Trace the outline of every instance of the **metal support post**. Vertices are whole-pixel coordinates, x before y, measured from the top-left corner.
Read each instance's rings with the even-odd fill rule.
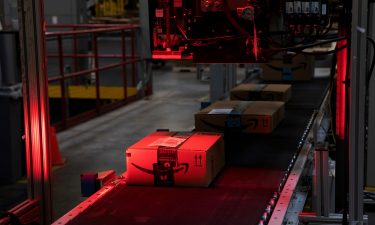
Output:
[[[314,160],[315,158],[315,180],[314,184],[315,202],[316,202],[315,209],[317,216],[329,217],[330,209],[330,197],[329,188],[330,184],[329,179],[328,150],[326,146],[319,147],[315,147]]]
[[[368,121],[368,144],[367,151],[368,149],[367,156],[367,181],[366,186],[368,187],[375,188],[375,163],[374,165],[375,157],[375,75],[375,71],[373,71],[371,80],[369,86],[368,84],[369,90],[369,98]],[[375,3],[371,3],[369,9],[369,32],[368,36],[375,40],[375,23],[372,21],[375,21]],[[375,57],[375,53],[370,46],[369,48],[370,52],[369,53],[369,59],[373,59]]]
[[[352,69],[350,87],[350,115],[349,150],[349,221],[351,225],[363,224],[363,198],[364,176],[364,134],[365,122],[364,117],[365,113],[365,100],[366,72],[367,42],[366,38],[367,34],[367,20],[368,0],[359,0],[357,1],[353,1],[352,16],[352,55],[351,59],[352,63],[351,67]]]
[[[197,64],[196,67],[197,71],[196,72],[197,80],[202,80],[203,70],[204,72],[204,66],[201,64]]]
[[[25,138],[28,181],[28,187],[29,199],[36,200],[39,204],[39,212],[40,224],[46,225],[51,223],[52,219],[51,198],[51,165],[50,154],[49,131],[50,127],[48,102],[45,46],[44,27],[45,23],[44,18],[43,0],[18,0],[19,14],[21,61],[22,65],[21,69],[23,86]]]
[[[237,68],[235,64],[214,64],[210,65],[210,102],[214,102],[220,99],[226,95],[230,90],[232,88],[236,85],[236,76],[237,72],[236,68]]]
[[[149,22],[150,24],[149,17],[149,11],[148,2],[150,1],[139,1],[139,9],[140,25],[141,29],[140,33],[140,39],[139,39],[141,42],[139,46],[142,46],[141,51],[141,56],[145,58],[151,58],[151,54],[150,37]]]
[[[214,102],[218,100],[224,95],[225,91],[225,65],[223,64],[214,64],[210,66],[210,102]]]
[[[328,146],[326,142],[327,133],[326,130],[328,131],[331,118],[325,118],[326,113],[325,109],[319,112],[324,118],[319,126],[315,125],[313,128],[314,146],[314,170],[313,195],[314,199],[313,204],[315,212],[317,217],[328,217],[331,211],[330,198],[330,187],[331,185],[329,181],[329,163]]]
[[[137,39],[137,47],[139,50],[141,59],[144,59],[144,66],[142,63],[142,70],[139,71],[140,76],[141,74],[142,85],[145,89],[146,95],[150,95],[152,92],[152,85],[153,81],[152,72],[152,63],[151,48],[149,22],[150,24],[149,17],[149,1],[139,1],[139,10],[140,26],[141,28],[138,34]]]
[[[228,64],[226,65],[227,73],[227,81],[228,79],[227,87],[227,91],[229,91],[234,87],[236,86],[237,80],[237,65],[235,64]]]

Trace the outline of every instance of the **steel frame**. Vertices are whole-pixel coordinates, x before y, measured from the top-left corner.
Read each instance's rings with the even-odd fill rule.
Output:
[[[38,201],[34,200],[26,200],[10,210],[8,211],[21,218],[20,222],[32,221],[37,217],[39,216],[37,212],[39,211],[39,206]],[[7,225],[11,222],[9,218],[5,218],[0,220],[0,224],[3,225]]]
[[[369,86],[368,84],[369,90],[369,98],[368,121],[368,131],[367,162],[367,177],[366,184],[368,187],[375,188],[375,164],[373,163],[375,160],[375,102],[375,84],[374,80],[375,74],[374,70]],[[375,23],[372,21],[375,21],[375,2],[371,2],[369,9],[369,31],[368,36],[375,39]],[[375,56],[375,52],[369,48],[370,50],[368,56],[370,60]]]
[[[46,72],[45,37],[44,0],[18,0],[18,11],[19,17],[21,58],[24,106],[25,137],[27,160],[28,194],[28,199],[9,211],[22,218],[26,215],[28,220],[39,219],[39,224],[46,225],[52,224],[51,174],[52,171],[51,166],[49,136],[50,125],[48,101],[48,78]],[[146,52],[150,52],[149,45],[143,45],[139,43],[142,48],[142,54],[143,58],[150,59],[150,55]],[[150,65],[145,72],[149,87],[151,87],[152,74]],[[76,25],[75,29],[83,26],[87,26],[101,31],[102,25]],[[142,39],[144,43],[149,43],[148,38],[148,32],[142,32]],[[117,106],[103,107],[103,112]],[[118,25],[114,27],[106,25],[107,29],[118,29]],[[0,224],[7,224],[9,221],[1,219]],[[135,67],[135,59],[130,62]],[[135,33],[132,31],[132,38],[135,39]],[[145,64],[149,65],[152,61],[148,60]],[[140,24],[148,23],[148,21],[144,20]],[[132,47],[133,56],[136,48]],[[144,7],[140,13],[145,13]],[[135,29],[138,27],[131,27],[130,28]],[[133,41],[134,46],[137,44]]]
[[[367,40],[368,0],[359,0],[357,1],[353,1],[352,16],[352,46],[351,67],[350,94],[351,98],[350,101],[350,121],[349,144],[349,221],[351,225],[362,224],[364,223],[363,216],[363,199],[364,177],[364,163],[365,133],[365,117],[366,75]]]
[[[330,191],[329,174],[329,166],[328,146],[324,147],[318,148],[313,149],[315,150],[315,180],[314,184],[316,185],[314,188],[314,192],[316,195],[316,209],[317,216],[329,217],[329,213],[331,212],[330,203],[330,196],[329,189]]]
[[[71,210],[64,215],[60,218],[53,222],[52,225],[63,225],[67,224],[83,212],[92,205],[94,204],[100,199],[111,192],[112,191],[120,184],[122,184],[126,183],[126,172],[120,176],[114,180],[114,181],[103,187],[101,189]]]
[[[140,55],[144,58],[144,65],[142,65],[144,69],[142,78],[141,79],[142,84],[137,87],[142,90],[141,93],[148,95],[153,92],[152,82],[153,83],[152,63],[151,46],[149,24],[150,23],[149,18],[149,1],[139,1],[139,7],[140,27],[143,29],[140,29],[139,37],[136,44],[140,51]]]
[[[237,64],[213,64],[211,65],[210,66],[210,102],[212,103],[223,98],[227,94],[228,94],[231,89],[236,86],[237,78]],[[199,66],[197,69],[200,70]]]
[[[350,85],[349,91],[350,101],[346,103],[350,105],[350,114],[349,149],[349,203],[349,221],[351,225],[362,224],[367,222],[363,214],[363,198],[364,176],[364,163],[365,123],[364,119],[365,105],[366,69],[367,45],[366,43],[368,15],[367,11],[368,7],[368,0],[360,0],[358,1],[352,1],[352,21],[351,56],[348,63],[351,69],[351,74],[350,79],[345,82]],[[278,213],[277,207],[273,216],[268,224],[282,224],[280,218],[278,221],[272,219],[275,217],[279,218],[284,215]],[[292,176],[288,177],[287,185],[290,181],[292,186],[297,183],[292,182],[295,178],[292,171]],[[280,206],[280,210],[286,210],[285,207]],[[342,216],[334,219],[342,218]],[[330,222],[326,220],[323,222]]]
[[[57,53],[49,53],[47,57],[58,58],[59,71],[59,75],[49,75],[48,83],[58,82],[60,87],[61,95],[61,108],[62,116],[61,120],[53,125],[58,129],[66,128],[73,124],[84,121],[101,114],[108,105],[113,106],[118,106],[123,105],[135,99],[134,97],[129,97],[127,93],[128,83],[134,88],[138,81],[136,64],[141,63],[142,57],[136,54],[135,33],[139,31],[139,26],[134,24],[118,25],[111,25],[107,26],[102,24],[62,24],[58,25],[48,25],[47,28],[61,29],[63,31],[46,32],[46,42],[56,41],[57,45]],[[67,81],[71,80],[76,82],[80,77],[89,75],[94,74],[95,80],[96,108],[92,111],[89,110],[77,116],[69,116],[69,98],[67,90],[68,86]],[[123,80],[122,85],[124,94],[120,104],[117,102],[107,103],[103,105],[100,93],[100,73],[113,68],[121,68],[122,73],[121,76]],[[99,47],[98,37],[102,34],[115,34],[120,37],[121,45],[121,54],[99,54]],[[93,47],[93,54],[79,54],[77,45],[78,39],[83,36],[87,36],[91,37],[91,43]],[[94,68],[79,70],[78,65],[78,59],[88,58],[93,60]],[[64,53],[64,40],[72,38],[73,44],[72,54],[68,54]],[[73,72],[67,73],[65,69],[64,59],[71,58],[74,64]],[[100,66],[99,60],[103,58],[107,58],[116,59],[118,62],[113,63]],[[126,37],[130,38],[131,45],[129,50],[126,49]],[[129,64],[131,68],[131,79],[128,81],[127,67]],[[142,68],[138,68],[138,72],[142,74]]]
[[[290,207],[294,205],[290,203],[293,201],[295,193],[298,183],[301,178],[303,174],[304,169],[310,157],[311,153],[313,149],[313,143],[310,141],[313,140],[315,135],[315,129],[310,129],[306,134],[307,136],[302,146],[301,150],[294,162],[294,163],[287,180],[282,188],[279,199],[275,207],[268,223],[270,225],[280,225],[284,224],[287,213]],[[319,127],[322,122],[324,117],[325,112],[329,99],[327,94],[322,104],[316,117],[311,120],[308,126]],[[299,216],[298,215],[293,216]]]
[[[45,59],[44,24],[44,17],[43,0],[18,0],[21,56],[22,68],[21,67],[23,86],[25,136],[26,152],[28,187],[28,199],[37,201],[39,209],[37,217],[39,220],[40,224],[50,224],[52,220],[51,193],[51,164],[50,153],[49,130],[50,130],[47,85],[46,63]]]

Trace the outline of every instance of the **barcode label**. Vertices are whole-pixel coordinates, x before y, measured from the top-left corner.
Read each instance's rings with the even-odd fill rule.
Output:
[[[153,147],[157,147],[161,146],[166,147],[170,147],[174,148],[178,146],[187,140],[185,138],[167,137],[165,138],[160,138],[148,145],[148,146]]]
[[[230,114],[233,110],[233,108],[215,108],[217,109],[213,109],[209,112],[207,113],[210,114]]]
[[[155,12],[155,16],[158,18],[163,18],[164,17],[164,13],[163,9],[156,9]]]
[[[326,4],[322,4],[322,15],[327,15],[327,5]]]
[[[293,2],[286,2],[286,12],[287,14],[291,14],[295,12],[294,11]]]
[[[182,7],[182,0],[174,0],[174,7]]]
[[[294,13],[301,13],[302,11],[301,1],[294,1]]]
[[[311,3],[311,12],[315,14],[319,14],[319,10],[320,12],[319,7],[319,2],[314,1],[314,2]]]
[[[310,12],[310,2],[302,2],[302,12],[305,14],[309,14]]]

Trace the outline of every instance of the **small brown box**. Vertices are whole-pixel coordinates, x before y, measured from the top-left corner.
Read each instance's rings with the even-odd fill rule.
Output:
[[[238,129],[245,133],[259,133],[263,134],[272,133],[279,123],[284,117],[285,111],[284,102],[272,101],[219,101],[195,114],[195,127],[197,131],[218,132],[223,132],[228,129]]]
[[[314,57],[312,56],[303,55],[287,56],[277,55],[271,59],[269,63],[265,64],[261,64],[263,72],[261,78],[264,80],[311,80],[314,75]]]
[[[291,98],[291,85],[285,84],[252,84],[241,84],[233,89],[231,90],[231,94],[230,96],[231,100],[250,101],[279,101],[288,102]]]
[[[131,146],[126,150],[127,168],[127,184],[132,185],[163,186],[178,186],[201,187],[207,187],[218,174],[225,165],[224,142],[221,134],[215,133],[204,133],[154,132]]]

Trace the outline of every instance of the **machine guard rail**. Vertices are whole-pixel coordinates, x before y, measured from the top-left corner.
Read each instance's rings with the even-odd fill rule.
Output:
[[[133,24],[57,24],[55,25],[46,25],[47,30],[45,34],[47,44],[55,41],[57,45],[56,52],[47,51],[47,60],[57,60],[58,74],[50,74],[48,79],[49,89],[53,87],[52,83],[60,83],[54,86],[59,93],[58,96],[61,100],[61,119],[52,123],[58,129],[63,129],[77,124],[99,115],[136,99],[138,95],[136,93],[130,96],[128,92],[129,87],[135,89],[138,81],[137,74],[137,63],[141,63],[142,59],[136,51],[136,35],[139,30],[139,25]],[[76,115],[69,115],[69,107],[68,103],[70,99],[68,85],[73,84],[79,87],[83,86],[87,87],[87,84],[81,84],[80,79],[86,77],[91,75],[95,82],[89,86],[95,89],[95,109],[87,110]],[[101,94],[101,85],[99,73],[105,71],[117,68],[121,68],[122,84],[115,84],[117,88],[121,87],[123,95],[121,99],[116,99],[108,101],[103,101]],[[105,54],[99,52],[99,37],[104,37],[109,35],[119,38],[120,42],[121,52],[116,54]],[[91,47],[91,52],[89,51],[82,53],[79,49],[79,39],[86,38]],[[87,68],[80,68],[79,61],[83,59],[91,60],[93,65],[88,65]],[[72,71],[67,72],[65,66],[65,60],[72,60]],[[112,60],[118,60],[108,64],[100,65],[100,59]],[[66,41],[70,41],[71,49],[65,46]],[[128,78],[128,66],[130,66],[131,76]],[[130,39],[130,52],[128,49],[127,43]]]

